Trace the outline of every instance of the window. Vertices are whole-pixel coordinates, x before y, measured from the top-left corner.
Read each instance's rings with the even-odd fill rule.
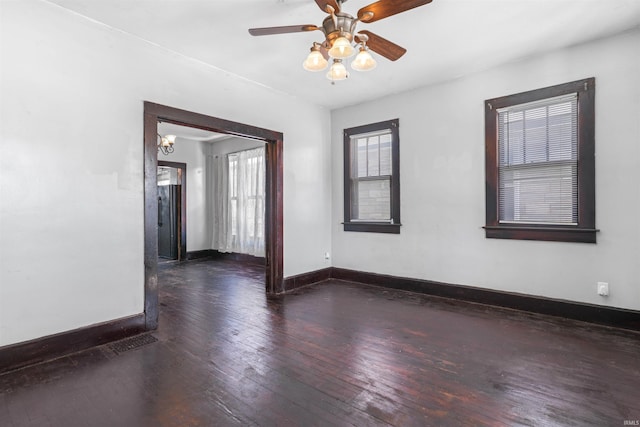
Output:
[[[213,230],[213,248],[223,252],[231,252],[247,254],[257,256],[265,256],[265,148],[259,148],[232,153],[215,159],[214,167],[216,174],[214,187],[216,196]]]
[[[264,239],[264,197],[265,193],[264,178],[264,148],[260,148],[228,154],[229,186],[229,216],[231,223],[231,235],[235,237],[239,236],[241,231],[244,238],[255,239],[253,238]]]
[[[387,121],[344,130],[344,231],[350,231],[392,233],[399,234],[400,228],[399,138],[399,119]]]
[[[580,242],[596,243],[595,214],[595,177],[594,104],[595,78],[591,78],[485,101],[486,207],[486,237],[493,238]]]

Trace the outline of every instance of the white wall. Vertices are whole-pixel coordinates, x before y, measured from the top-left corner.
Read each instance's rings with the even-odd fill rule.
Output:
[[[640,30],[618,36],[524,60],[463,78],[332,112],[333,177],[332,232],[333,263],[336,267],[494,289],[640,310],[640,86],[637,82],[640,71]],[[484,155],[484,123],[483,100],[562,83],[592,76],[596,77],[596,191],[598,244],[589,244],[485,239],[482,227],[485,222]],[[400,236],[342,231],[343,205],[342,129],[394,118],[400,118],[401,217],[403,225]],[[596,281],[608,281],[611,287],[610,298],[596,296]]]
[[[1,1],[0,157],[0,345],[6,345],[143,312],[143,104],[145,100],[274,130],[284,132],[285,277],[325,267],[322,255],[330,246],[330,115],[326,110],[157,47],[39,0]]]

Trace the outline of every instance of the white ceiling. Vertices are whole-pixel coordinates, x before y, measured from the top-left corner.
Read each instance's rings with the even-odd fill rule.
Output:
[[[183,126],[165,122],[159,122],[157,126],[158,133],[163,136],[170,135],[175,135],[179,138],[187,139],[197,141],[214,143],[233,137],[227,134],[217,133],[192,127]]]
[[[378,66],[375,70],[365,73],[352,72],[348,80],[331,85],[322,73],[308,73],[301,66],[313,41],[321,41],[323,37],[319,31],[257,37],[250,36],[247,28],[304,24],[320,25],[325,16],[313,0],[45,0],[165,48],[196,59],[233,74],[285,93],[331,108],[355,104],[393,93],[454,78],[542,52],[580,43],[640,26],[640,0],[435,0],[430,4],[369,24],[360,23],[358,29],[367,29],[406,48],[407,54],[394,63],[376,55]],[[350,0],[343,5],[343,11],[355,15],[358,9],[368,4],[372,0]]]

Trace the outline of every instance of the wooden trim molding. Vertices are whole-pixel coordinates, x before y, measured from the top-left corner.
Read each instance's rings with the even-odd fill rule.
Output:
[[[226,260],[259,265],[266,265],[266,257],[255,256],[241,253],[232,253],[222,252],[212,249],[208,249],[206,250],[192,251],[187,253],[187,260],[193,260],[197,259],[210,258],[218,260]]]
[[[400,216],[400,174],[399,133],[399,118],[350,128],[343,130],[343,163],[344,197],[343,205],[344,215],[343,230],[346,231],[400,234],[401,221]],[[352,171],[355,165],[357,155],[352,147],[351,138],[362,134],[390,130],[392,136],[391,147],[390,206],[390,222],[363,221],[351,219],[360,216],[353,209],[352,198],[355,197],[353,184],[354,180],[363,180],[369,178],[352,178]]]
[[[325,281],[331,279],[332,269],[333,268],[329,267],[327,268],[313,271],[293,276],[290,276],[284,279],[284,292],[288,292],[301,287]]]
[[[210,249],[205,249],[207,250],[190,251],[186,253],[186,259],[189,260],[193,260],[207,258],[212,258],[216,256],[217,251]]]
[[[158,301],[157,218],[157,125],[159,121],[262,141],[266,143],[266,187],[265,212],[266,292],[271,294],[283,291],[283,155],[283,133],[175,108],[145,101],[144,108],[144,272],[145,317],[147,330],[157,329],[159,310]]]
[[[0,347],[0,374],[27,366],[56,358],[138,334],[146,330],[144,313],[133,316],[81,328],[28,341],[7,346]]]
[[[486,238],[555,241],[587,243],[596,243],[597,237],[595,202],[595,78],[592,77],[567,83],[487,100],[485,102],[485,175],[486,223],[484,227]],[[501,222],[499,216],[499,196],[498,127],[498,109],[551,98],[577,92],[578,115],[577,129],[578,135],[577,162],[578,166],[577,211],[577,225],[555,225],[511,223]]]
[[[563,300],[495,290],[417,279],[371,273],[332,267],[331,272],[331,278],[377,286],[426,294],[484,304],[543,314],[636,331],[640,331],[640,311]]]

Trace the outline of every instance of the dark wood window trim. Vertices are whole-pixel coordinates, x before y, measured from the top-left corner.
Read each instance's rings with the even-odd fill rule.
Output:
[[[484,227],[487,238],[596,243],[595,208],[595,77],[580,80],[545,88],[487,100],[485,102],[485,153],[486,175],[486,223]],[[499,223],[498,140],[497,109],[563,95],[577,93],[578,114],[578,225],[515,224]]]
[[[343,132],[344,140],[344,231],[370,232],[399,234],[401,225],[400,216],[400,176],[399,147],[399,119],[395,119],[346,129]],[[391,129],[392,140],[391,147],[391,154],[392,158],[391,165],[391,214],[392,222],[356,221],[351,221],[351,200],[352,196],[351,169],[351,136],[369,133]]]

